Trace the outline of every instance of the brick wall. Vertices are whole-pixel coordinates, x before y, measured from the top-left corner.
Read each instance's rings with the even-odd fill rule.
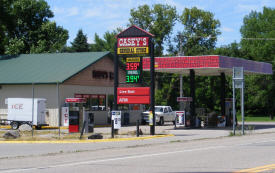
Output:
[[[94,64],[85,69],[63,83],[63,84],[72,85],[92,86],[96,86],[113,87],[114,85],[114,79],[110,79],[109,72],[114,72],[114,61],[108,57],[106,56]],[[108,73],[108,78],[106,79],[93,78],[93,70],[100,71],[107,71]],[[119,67],[119,82],[125,82],[126,80],[126,72]],[[138,84],[121,84],[118,86],[125,87],[140,87],[140,85]]]

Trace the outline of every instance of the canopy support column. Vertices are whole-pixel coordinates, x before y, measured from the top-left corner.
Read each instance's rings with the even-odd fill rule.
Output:
[[[195,72],[192,68],[190,71],[190,97],[194,98],[193,99],[193,100],[190,104],[190,112],[192,117],[191,120],[191,126],[195,126],[195,104],[196,100],[195,93]]]
[[[220,97],[221,101],[221,116],[224,116],[225,114],[225,93],[226,95],[225,90],[225,74],[223,73],[221,73],[221,96],[220,94],[221,98]]]

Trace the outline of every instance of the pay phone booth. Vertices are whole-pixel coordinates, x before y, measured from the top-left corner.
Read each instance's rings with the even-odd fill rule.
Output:
[[[225,106],[226,122],[226,126],[232,126],[233,124],[233,98],[225,98]]]
[[[94,113],[85,113],[85,119],[86,123],[85,128],[85,133],[93,133],[94,131]]]
[[[70,104],[69,105],[69,133],[80,132],[82,128],[83,124],[83,103],[86,103],[86,99],[84,98],[66,98],[66,103]],[[73,105],[74,103],[78,103],[79,107],[79,111],[77,111],[73,109]]]
[[[177,111],[176,113],[175,122],[175,128],[187,127],[191,127],[191,117],[189,111],[190,113],[190,102],[193,101],[192,97],[177,97],[177,101],[179,102],[183,102],[183,106],[181,111]]]

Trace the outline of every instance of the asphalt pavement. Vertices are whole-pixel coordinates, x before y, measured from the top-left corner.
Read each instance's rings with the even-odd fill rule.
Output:
[[[152,136],[152,138],[137,138],[121,139],[115,136],[115,140],[110,139],[106,140],[87,140],[77,143],[72,143],[69,141],[63,141],[59,143],[53,143],[45,142],[33,143],[30,140],[29,143],[6,143],[6,141],[0,141],[0,149],[1,151],[0,158],[8,157],[12,157],[49,154],[49,153],[72,152],[83,150],[96,150],[110,148],[118,148],[138,146],[145,145],[149,145],[169,143],[176,141],[184,141],[206,139],[216,138],[229,136],[232,131],[233,126],[221,127],[210,128],[190,129],[174,129],[173,123],[166,123],[162,126],[155,126],[155,134],[165,134],[168,136]],[[275,123],[271,122],[270,123],[256,122],[251,123],[245,123],[245,132],[248,136],[250,134],[261,133],[275,133]],[[119,129],[119,134],[125,134],[132,131],[136,131],[136,126],[122,126],[120,130]],[[111,127],[98,127],[94,129],[94,133],[111,133]],[[150,126],[146,125],[141,125],[140,128],[144,133],[150,133]],[[241,127],[239,126],[235,134],[241,134]],[[62,129],[61,128],[62,132],[67,132],[67,129]]]

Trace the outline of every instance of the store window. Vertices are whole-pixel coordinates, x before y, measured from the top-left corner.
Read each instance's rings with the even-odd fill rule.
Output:
[[[91,95],[91,110],[97,110],[99,111],[106,110],[106,95]]]
[[[85,107],[85,110],[88,111],[90,110],[90,95],[88,94],[75,94],[75,98],[85,98],[86,102],[87,103],[83,103],[83,107]],[[76,102],[75,107],[79,107],[79,106]]]
[[[130,104],[129,106],[131,111],[139,111],[141,106],[139,105],[141,104]]]
[[[106,110],[106,95],[99,95],[99,110]]]

